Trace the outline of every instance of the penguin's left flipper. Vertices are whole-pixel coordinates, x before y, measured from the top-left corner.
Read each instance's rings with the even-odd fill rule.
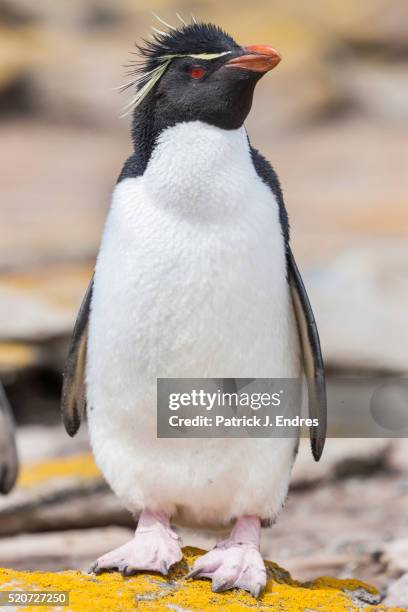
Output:
[[[326,437],[326,392],[324,368],[318,332],[311,306],[299,271],[289,245],[289,228],[288,217],[278,177],[270,163],[254,148],[250,147],[251,156],[255,169],[259,176],[270,189],[278,202],[279,217],[286,248],[287,258],[288,281],[290,285],[298,327],[303,356],[304,367],[308,388],[309,418],[318,418],[319,426],[309,428],[312,453],[316,461],[320,460]]]
[[[322,454],[326,436],[326,423],[327,419],[325,373],[318,332],[310,302],[294,257],[289,245],[287,245],[288,278],[298,327],[308,391],[309,418],[318,420],[318,425],[309,428],[312,453],[315,460],[319,461]]]
[[[88,332],[88,322],[93,289],[93,276],[82,302],[76,321],[70,343],[67,360],[64,368],[61,407],[64,425],[66,430],[70,436],[74,436],[79,429],[86,407],[85,376],[86,356]]]
[[[14,427],[14,423],[10,407],[2,385],[0,384],[0,493],[5,494],[9,493],[16,481],[18,474],[18,456],[15,442]]]

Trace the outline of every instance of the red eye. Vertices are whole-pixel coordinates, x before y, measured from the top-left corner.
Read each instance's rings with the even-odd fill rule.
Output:
[[[205,73],[205,69],[201,67],[197,66],[193,66],[190,70],[190,76],[194,79],[199,79],[203,77]]]

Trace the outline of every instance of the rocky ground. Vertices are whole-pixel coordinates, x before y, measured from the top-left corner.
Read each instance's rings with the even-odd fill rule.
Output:
[[[275,526],[264,531],[262,548],[264,556],[285,567],[296,580],[308,581],[325,574],[340,578],[357,578],[375,586],[383,596],[388,594],[390,604],[406,606],[397,587],[408,570],[408,541],[405,516],[408,509],[408,472],[406,464],[407,445],[402,441],[391,443],[387,440],[332,440],[328,441],[326,461],[316,467],[309,458],[308,442],[304,440],[294,472],[291,490],[286,507]],[[0,500],[0,566],[24,570],[53,570],[79,569],[86,571],[93,560],[107,550],[123,543],[131,536],[133,525],[132,519],[108,489],[88,453],[85,430],[75,442],[65,437],[61,428],[22,427],[19,438],[23,464],[18,488],[9,496]],[[208,548],[215,543],[215,537],[209,534],[180,530],[184,544]],[[37,443],[43,440],[49,443],[39,451]]]
[[[378,605],[380,596],[376,589],[360,581],[352,580],[338,580],[328,577],[306,582],[295,581],[288,572],[274,563],[266,562],[268,580],[264,592],[256,603],[251,595],[243,591],[229,591],[222,593],[213,593],[208,580],[186,580],[185,576],[197,557],[206,552],[196,548],[187,547],[183,549],[184,554],[183,559],[172,568],[168,577],[159,576],[152,574],[142,574],[124,579],[116,574],[106,574],[96,577],[73,572],[67,572],[55,574],[39,572],[26,573],[0,569],[0,591],[12,588],[25,590],[50,588],[70,593],[69,609],[75,612],[122,612],[133,609],[162,611],[175,610],[180,612],[197,611],[212,609],[232,612],[245,609],[276,610],[283,612],[306,612],[311,609],[344,612],[363,610],[370,612],[385,612],[386,608],[382,605]],[[51,606],[50,610],[59,611],[61,607]],[[401,612],[401,608],[393,607],[394,612]]]
[[[127,119],[118,121],[122,101],[111,88],[121,82],[122,68],[133,40],[149,30],[151,5],[131,2],[33,2],[0,0],[0,159],[1,163],[0,318],[0,372],[19,422],[19,446],[25,467],[18,489],[0,502],[0,565],[18,569],[85,569],[96,556],[127,539],[132,521],[110,493],[89,458],[86,430],[74,442],[65,436],[59,423],[58,406],[62,365],[75,315],[92,270],[113,183],[130,149]],[[186,2],[176,7],[222,24],[244,42],[270,42],[282,51],[285,61],[259,86],[247,128],[255,145],[273,162],[282,180],[291,221],[293,247],[308,288],[318,322],[326,362],[331,376],[405,376],[408,362],[407,192],[407,82],[406,7],[402,0],[359,0],[345,10],[344,3],[300,0],[290,3],[260,1],[256,12],[247,4],[216,3],[209,0],[193,7]],[[296,465],[287,505],[277,524],[263,535],[264,555],[288,569],[297,580],[309,580],[323,574],[367,580],[387,596],[387,604],[407,608],[408,536],[406,517],[408,502],[408,460],[405,439],[329,439],[321,464],[313,464],[306,443]],[[214,540],[207,535],[184,532],[184,543],[207,548]],[[154,9],[169,21],[177,8],[164,0]]]

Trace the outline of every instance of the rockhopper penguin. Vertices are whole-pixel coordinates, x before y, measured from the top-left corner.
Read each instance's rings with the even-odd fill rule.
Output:
[[[5,494],[9,493],[16,481],[18,474],[18,459],[14,433],[14,423],[12,413],[3,387],[0,381],[0,493]]]
[[[71,436],[77,431],[86,405],[94,458],[112,488],[138,521],[133,540],[96,560],[94,572],[116,569],[126,576],[140,570],[166,572],[182,557],[180,542],[169,522],[205,528],[232,527],[231,535],[198,560],[189,575],[211,578],[214,592],[239,586],[258,596],[267,581],[265,567],[259,551],[261,525],[274,522],[285,500],[298,442],[295,438],[269,439],[156,439],[156,378],[238,378],[296,378],[306,371],[310,416],[319,418],[319,426],[311,429],[312,453],[319,460],[325,439],[325,385],[318,335],[309,302],[289,245],[288,220],[278,179],[272,167],[251,145],[243,124],[250,110],[256,82],[281,61],[278,52],[268,45],[242,47],[215,25],[194,23],[159,33],[139,50],[142,61],[127,86],[137,89],[132,100],[134,152],[125,163],[114,191],[93,278],[81,307],[73,335],[65,373],[62,404],[65,425]]]

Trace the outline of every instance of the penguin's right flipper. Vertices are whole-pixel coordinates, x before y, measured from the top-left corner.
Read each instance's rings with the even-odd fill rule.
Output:
[[[15,440],[14,429],[14,423],[11,410],[3,388],[0,382],[0,493],[7,494],[13,487],[16,481],[18,474],[18,458]]]
[[[88,322],[93,289],[93,276],[82,302],[76,321],[70,343],[67,360],[64,369],[62,393],[61,406],[64,425],[66,430],[70,436],[74,436],[77,432],[80,426],[86,407],[85,372],[88,331]]]

